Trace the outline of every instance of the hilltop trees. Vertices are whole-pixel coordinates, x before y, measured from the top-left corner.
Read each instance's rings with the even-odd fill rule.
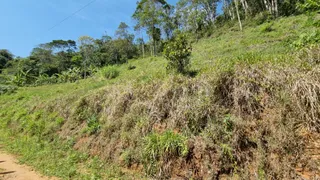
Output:
[[[156,56],[157,52],[157,44],[161,39],[161,33],[162,25],[167,23],[169,21],[162,21],[171,13],[168,13],[171,7],[165,0],[141,0],[141,1],[137,3],[137,6],[135,11],[132,17],[136,20],[137,23],[135,29],[146,29],[146,31],[149,36],[149,38],[152,42],[152,49],[151,54]],[[168,23],[166,27],[169,27]]]
[[[9,61],[13,60],[13,54],[11,54],[8,50],[4,49],[1,49],[0,52],[0,73],[1,73],[3,68],[5,68],[5,67]]]

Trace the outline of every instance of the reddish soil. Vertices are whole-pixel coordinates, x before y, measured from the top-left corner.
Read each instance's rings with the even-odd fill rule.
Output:
[[[304,163],[299,164],[297,168],[296,169],[299,175],[301,175],[302,178],[306,180],[312,180],[316,179],[316,180],[320,179],[320,135],[318,134],[308,134],[306,138],[308,139],[307,143],[308,143],[305,150],[303,160]]]
[[[33,170],[33,169],[27,166],[18,164],[18,162],[16,158],[0,150],[0,180],[57,180],[57,178],[51,178],[45,177],[34,171]]]

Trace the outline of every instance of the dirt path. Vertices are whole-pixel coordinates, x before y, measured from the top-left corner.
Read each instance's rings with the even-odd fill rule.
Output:
[[[10,155],[4,152],[0,149],[0,180],[58,180],[55,178],[49,178],[41,176],[40,174],[32,170],[31,168],[24,165],[19,165],[17,159]]]

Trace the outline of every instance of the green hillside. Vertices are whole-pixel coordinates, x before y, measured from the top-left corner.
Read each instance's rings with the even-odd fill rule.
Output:
[[[199,40],[191,39],[193,48],[191,59],[191,76],[166,73],[166,61],[162,56],[133,59],[124,64],[101,68],[91,77],[71,83],[66,83],[29,87],[20,87],[13,93],[0,95],[0,142],[8,151],[19,155],[21,162],[32,166],[45,175],[54,176],[64,179],[176,179],[182,178],[193,179],[247,179],[253,177],[257,179],[298,179],[302,177],[319,177],[320,159],[313,155],[320,152],[309,152],[312,142],[319,142],[320,122],[320,45],[320,14],[312,16],[304,15],[283,17],[258,25],[258,18],[243,23],[244,30],[240,31],[237,24],[231,23],[215,29],[208,36]],[[109,73],[113,73],[114,77],[109,79]]]

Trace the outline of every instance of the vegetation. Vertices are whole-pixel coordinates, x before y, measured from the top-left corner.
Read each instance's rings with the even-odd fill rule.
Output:
[[[136,43],[126,24],[121,22],[114,38],[106,36],[98,40],[85,36],[79,38],[79,47],[74,46],[76,42],[58,40],[40,46],[27,58],[6,58],[0,81],[5,87],[14,85],[21,86],[16,91],[0,90],[0,140],[6,149],[21,156],[21,161],[33,166],[46,175],[70,179],[167,179],[171,178],[200,179],[269,179],[283,179],[316,178],[320,171],[317,147],[320,129],[319,30],[317,8],[298,8],[317,1],[277,1],[273,0],[259,1],[247,0],[223,1],[223,15],[217,15],[218,1],[201,0],[197,1],[181,0],[175,9],[164,1],[143,0],[138,3],[133,18],[137,21],[136,30],[145,31],[149,36],[149,43],[141,39]],[[194,70],[198,73],[192,78],[185,75]],[[179,73],[167,73],[168,68]],[[174,33],[177,29],[182,32]]]
[[[191,54],[192,49],[190,44],[188,42],[186,35],[179,33],[173,40],[166,44],[165,48],[164,49],[164,56],[168,61],[169,62],[167,68],[169,70],[173,70],[179,73],[186,73],[188,69],[187,69],[190,63],[189,57]]]

